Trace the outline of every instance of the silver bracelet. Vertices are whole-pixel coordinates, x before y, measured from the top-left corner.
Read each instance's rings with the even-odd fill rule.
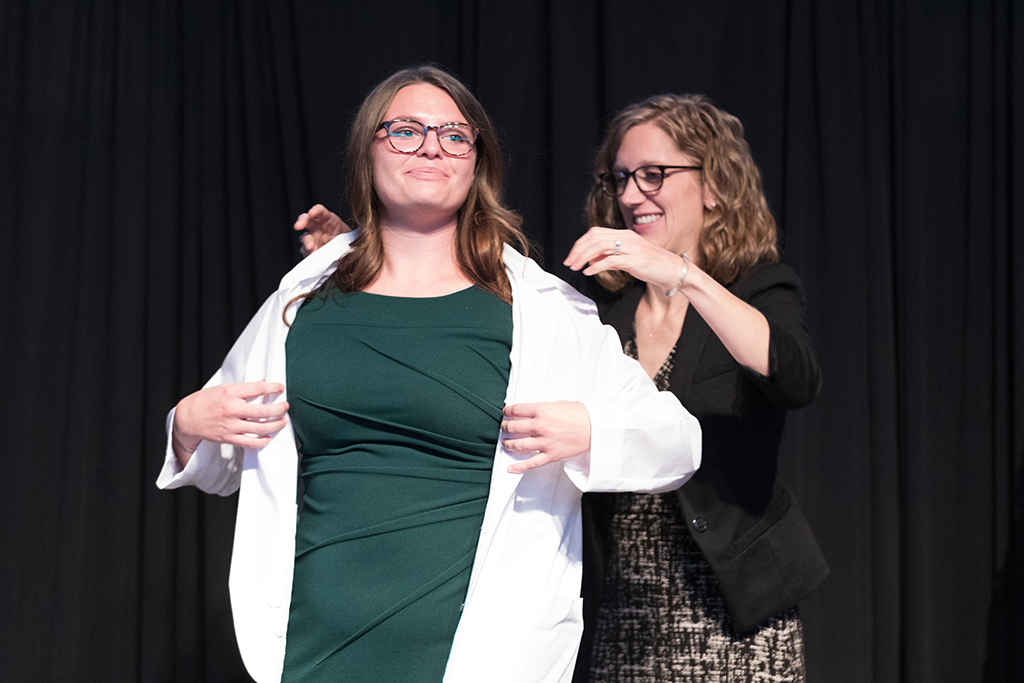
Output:
[[[687,253],[682,254],[683,261],[683,265],[678,279],[675,285],[671,290],[667,289],[664,291],[668,297],[671,297],[680,290],[683,285],[689,269],[690,261]]]

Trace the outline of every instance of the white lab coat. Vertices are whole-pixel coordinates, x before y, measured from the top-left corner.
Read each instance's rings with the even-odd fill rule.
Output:
[[[623,355],[616,332],[600,323],[591,301],[507,246],[504,259],[513,290],[513,338],[506,404],[560,400],[581,400],[588,410],[592,427],[591,450],[575,459],[538,468],[521,475],[507,472],[508,465],[522,459],[497,445],[488,500],[466,600],[445,672],[444,683],[510,682],[569,683],[582,633],[580,497],[583,491],[666,491],[683,485],[700,463],[701,442],[700,425],[669,392],[658,392],[637,362]],[[290,424],[260,450],[203,442],[183,469],[168,446],[157,486],[168,489],[190,484],[224,496],[240,490],[229,584],[236,634],[243,661],[257,683],[273,683],[281,678],[292,580],[296,519],[298,455]],[[354,235],[347,233],[321,248],[287,274],[241,335],[207,386],[264,379],[285,384],[285,340],[288,329],[281,314],[292,297],[311,290],[332,272]],[[166,419],[169,435],[174,411]],[[297,305],[287,311],[291,321]]]

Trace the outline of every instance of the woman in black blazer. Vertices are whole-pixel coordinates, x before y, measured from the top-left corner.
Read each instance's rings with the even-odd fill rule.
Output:
[[[795,604],[818,585],[829,570],[796,500],[777,479],[778,451],[787,410],[808,405],[820,391],[820,373],[807,327],[804,295],[797,273],[779,261],[776,230],[740,121],[699,96],[660,95],[625,109],[613,120],[595,161],[597,182],[588,199],[588,221],[593,227],[576,243],[564,264],[599,281],[587,291],[598,303],[604,321],[616,327],[627,353],[636,357],[660,389],[671,389],[702,424],[704,459],[696,475],[678,491],[667,494],[601,494],[584,496],[586,535],[584,597],[586,628],[575,680],[604,683],[731,680],[804,681],[803,632]]]

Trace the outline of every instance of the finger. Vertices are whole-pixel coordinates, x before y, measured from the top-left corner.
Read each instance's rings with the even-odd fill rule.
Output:
[[[574,270],[577,270],[585,265],[589,259],[593,251],[593,241],[588,234],[576,241],[562,264]]]
[[[225,439],[224,443],[249,448],[261,448],[267,445],[272,440],[273,436],[253,436],[241,434]]]
[[[248,382],[231,385],[226,385],[226,390],[230,395],[247,400],[263,396],[283,393],[285,388],[284,385],[278,382],[269,382],[265,380]]]
[[[318,247],[317,239],[315,235],[311,233],[305,233],[301,238],[302,248],[308,253],[315,251]]]
[[[607,228],[599,226],[593,226],[586,231],[583,235],[578,238],[570,252],[571,255],[575,250],[585,248],[590,245],[605,238],[610,234],[625,232],[625,230],[611,228]]]
[[[280,403],[258,404],[244,403],[245,408],[239,412],[238,417],[247,421],[260,422],[267,422],[275,420],[279,420],[288,412],[289,406],[286,401]]]
[[[572,270],[578,270],[609,256],[616,256],[615,251],[623,252],[625,242],[622,230],[603,230],[600,234],[589,234],[577,241],[569,255],[563,263]]]
[[[512,437],[519,438],[523,436],[536,436],[534,428],[533,420],[526,418],[512,418],[502,421],[501,430]]]
[[[309,221],[309,214],[304,212],[298,216],[293,226],[293,230],[301,231],[306,229]]]
[[[528,454],[542,449],[541,439],[533,435],[529,436],[507,438],[502,440],[502,446],[508,451],[519,454]]]
[[[519,404],[506,405],[503,409],[503,415],[507,418],[531,418],[536,416],[538,403],[521,403]]]
[[[599,272],[611,270],[628,270],[628,261],[621,256],[601,256],[594,259],[581,272],[587,276],[591,276]]]
[[[316,221],[320,221],[326,216],[327,210],[325,206],[321,204],[316,204],[308,210],[308,214],[310,218]]]
[[[555,459],[543,453],[539,453],[523,461],[509,466],[508,472],[513,473],[522,473],[535,468],[548,464]]]
[[[579,249],[574,251],[565,261],[564,265],[574,271],[577,271],[585,267],[594,256],[590,250]]]
[[[273,434],[283,428],[287,423],[287,418],[283,416],[277,419],[262,421],[240,419],[234,426],[233,430],[234,435],[256,435],[260,436]]]

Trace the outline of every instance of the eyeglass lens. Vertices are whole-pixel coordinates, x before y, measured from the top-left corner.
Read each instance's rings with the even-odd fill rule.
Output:
[[[654,192],[660,189],[663,183],[665,172],[657,166],[642,166],[631,172],[621,171],[612,171],[601,175],[602,186],[605,192],[614,196],[622,195],[631,176],[635,179],[638,187],[642,192]]]
[[[420,149],[424,143],[428,130],[432,129],[436,131],[438,141],[443,151],[450,155],[457,156],[462,156],[472,151],[475,140],[475,130],[467,124],[448,124],[436,127],[432,126],[425,126],[421,123],[416,121],[398,121],[384,122],[389,142],[395,150],[404,153],[413,153]]]

